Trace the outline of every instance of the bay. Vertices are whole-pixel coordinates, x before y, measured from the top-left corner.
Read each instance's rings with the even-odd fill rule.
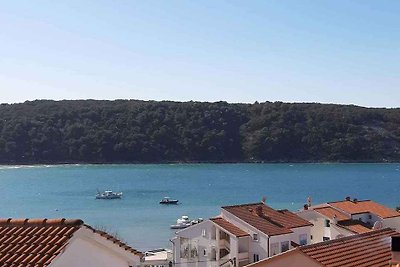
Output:
[[[0,218],[79,218],[89,225],[103,229],[117,236],[135,248],[143,251],[151,248],[170,247],[169,239],[174,235],[174,231],[169,229],[169,225],[174,224],[177,218],[186,214],[192,218],[208,218],[219,214],[221,206],[262,201],[262,197],[266,196],[268,205],[278,209],[298,210],[306,203],[307,196],[311,196],[314,203],[341,200],[348,196],[364,199],[371,199],[393,208],[400,204],[400,164],[391,164],[194,164],[70,165],[38,166],[0,166],[1,203]],[[94,198],[97,189],[106,190],[123,191],[124,197],[120,200],[98,200]],[[157,203],[165,196],[179,199],[181,205],[167,206]]]

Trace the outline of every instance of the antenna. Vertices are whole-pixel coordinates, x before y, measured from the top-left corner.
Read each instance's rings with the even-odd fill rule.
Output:
[[[267,200],[266,196],[263,196],[262,201],[263,204],[267,203],[266,202],[266,198]]]

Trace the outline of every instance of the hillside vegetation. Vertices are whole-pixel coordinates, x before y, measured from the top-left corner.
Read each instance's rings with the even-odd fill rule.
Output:
[[[163,102],[128,100],[106,101],[84,100],[80,101],[35,101],[18,104],[0,104],[0,164],[88,162],[93,163],[138,162],[244,162],[250,161],[281,162],[319,162],[324,161],[375,162],[400,161],[400,109],[375,109],[351,106],[320,104],[294,104],[275,102],[248,104],[229,104],[225,102],[208,103],[196,102]]]

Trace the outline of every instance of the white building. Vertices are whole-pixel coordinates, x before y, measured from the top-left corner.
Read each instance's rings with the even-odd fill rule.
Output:
[[[226,267],[231,266],[240,267],[266,258],[288,250],[293,247],[310,243],[310,232],[312,224],[287,210],[275,210],[262,203],[256,203],[254,204],[248,204],[222,207],[221,213],[218,217],[210,219],[177,232],[176,237],[172,240],[173,244],[174,262],[175,266],[182,267],[192,266],[201,267]]]
[[[30,266],[41,267],[107,267],[111,266],[116,267],[136,267],[141,265],[142,254],[105,232],[97,230],[85,224],[80,220],[52,219],[0,219],[0,267],[15,266],[26,267]]]
[[[144,254],[144,262],[142,266],[145,267],[168,267],[173,264],[172,263],[173,259],[172,251],[168,249],[166,249],[160,248],[162,249],[158,249],[147,251]]]
[[[296,213],[299,216],[313,223],[313,226],[311,231],[312,239],[312,243],[316,243],[320,242],[352,235],[365,233],[374,230],[385,228],[391,228],[400,231],[400,213],[394,210],[370,200],[361,200],[346,198],[346,200],[326,203],[309,207],[305,205],[305,209]]]

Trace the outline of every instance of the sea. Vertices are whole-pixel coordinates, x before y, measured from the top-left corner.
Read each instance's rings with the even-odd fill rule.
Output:
[[[347,196],[360,199],[371,199],[393,208],[400,205],[400,164],[153,164],[130,164],[125,165],[76,165],[24,166],[0,166],[0,185],[1,195],[0,218],[80,218],[87,224],[107,231],[138,250],[145,251],[151,249],[172,247],[170,240],[174,235],[174,230],[170,230],[170,225],[176,223],[177,218],[186,215],[193,219],[202,218],[206,219],[219,214],[221,206],[259,202],[265,197],[267,205],[277,209],[288,209],[294,211],[301,209],[310,195],[313,203],[341,200]],[[123,191],[123,198],[114,200],[96,200],[95,195],[98,190]],[[159,201],[166,196],[179,200],[179,205],[160,205]]]

